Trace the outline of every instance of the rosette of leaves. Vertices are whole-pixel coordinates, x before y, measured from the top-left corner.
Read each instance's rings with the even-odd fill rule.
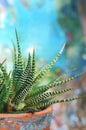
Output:
[[[24,59],[22,57],[20,45],[18,36],[17,31],[15,31],[16,35],[17,46],[17,50],[14,45],[13,67],[13,68],[12,72],[8,73],[7,72],[6,68],[4,66],[4,62],[2,63],[0,63],[0,113],[4,112],[5,113],[16,113],[33,112],[40,111],[55,103],[66,102],[72,101],[78,99],[82,98],[80,97],[76,97],[65,99],[60,99],[58,100],[54,98],[58,96],[71,90],[71,88],[68,88],[60,90],[52,91],[47,91],[52,88],[56,88],[80,76],[80,74],[77,74],[69,78],[62,80],[60,78],[53,81],[49,83],[44,85],[40,85],[40,83],[42,80],[43,76],[46,76],[46,74],[52,67],[60,57],[63,51],[65,44],[60,51],[52,61],[50,64],[49,64],[44,68],[38,72],[36,72],[36,65],[35,50],[33,50],[33,54],[31,56],[30,52],[28,55],[28,59],[26,65],[22,64],[24,63]]]

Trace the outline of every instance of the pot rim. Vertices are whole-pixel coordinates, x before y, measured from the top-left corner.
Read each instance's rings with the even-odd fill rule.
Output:
[[[22,113],[14,114],[4,113],[0,113],[0,118],[15,118],[28,119],[34,116],[37,117],[41,117],[47,114],[51,114],[53,110],[52,107],[53,106],[50,106],[45,109],[41,111],[33,113]]]

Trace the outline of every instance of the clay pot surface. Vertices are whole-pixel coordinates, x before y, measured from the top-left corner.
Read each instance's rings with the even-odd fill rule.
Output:
[[[20,130],[20,126],[21,127],[19,123],[18,122],[22,121],[22,124],[25,125],[27,121],[28,123],[30,119],[33,118],[35,119],[33,120],[37,119],[36,120],[44,116],[49,115],[52,113],[52,106],[49,106],[49,107],[42,111],[33,113],[34,114],[30,113],[16,114],[4,114],[6,113],[0,114],[0,124],[3,124],[3,126],[0,126],[0,130],[12,130],[10,129],[11,127],[10,126],[14,124],[15,124],[14,129],[16,130]],[[49,130],[49,126],[47,125],[45,126],[47,127],[42,130]]]

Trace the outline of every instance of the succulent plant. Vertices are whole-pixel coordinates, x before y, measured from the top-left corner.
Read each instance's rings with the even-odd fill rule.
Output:
[[[60,95],[65,93],[71,90],[71,88],[68,88],[60,90],[52,91],[47,91],[52,88],[56,88],[59,86],[69,82],[70,81],[80,76],[80,74],[77,74],[69,78],[63,80],[57,79],[45,85],[38,85],[39,81],[41,81],[43,76],[47,75],[46,74],[52,67],[60,57],[62,53],[65,46],[65,44],[55,58],[53,59],[51,63],[41,70],[40,72],[36,73],[36,65],[35,50],[33,50],[33,54],[32,55],[29,53],[27,62],[25,67],[23,64],[24,61],[22,57],[19,39],[17,31],[15,31],[16,35],[17,45],[17,52],[15,47],[14,45],[13,68],[12,72],[8,73],[5,67],[4,66],[4,60],[1,64],[0,62],[0,113],[4,112],[5,113],[17,113],[32,112],[40,111],[55,103],[66,102],[72,101],[78,99],[82,98],[80,97],[70,98],[66,99],[62,99],[58,100],[54,98],[57,97],[60,93]]]

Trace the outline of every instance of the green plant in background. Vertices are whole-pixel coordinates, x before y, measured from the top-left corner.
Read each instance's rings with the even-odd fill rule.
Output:
[[[59,14],[58,21],[61,26],[67,34],[66,34],[69,40],[71,40],[72,44],[77,44],[78,41],[78,43],[83,42],[83,32],[81,24],[79,15],[78,10],[78,2],[80,1],[76,0],[77,1],[73,0],[69,0],[69,2],[63,2],[63,0],[61,0],[61,5],[59,10]]]
[[[53,59],[51,63],[41,70],[40,72],[36,73],[36,63],[35,54],[35,50],[33,50],[33,54],[31,55],[29,52],[28,59],[26,66],[23,63],[24,61],[22,57],[19,40],[18,36],[17,31],[15,31],[16,33],[17,47],[17,51],[14,45],[14,54],[13,59],[14,57],[13,64],[13,68],[12,72],[8,73],[7,72],[6,67],[5,69],[4,64],[5,60],[3,63],[0,63],[0,113],[4,112],[5,113],[16,113],[33,112],[40,111],[44,109],[50,105],[56,103],[73,101],[74,100],[82,98],[80,97],[71,98],[65,99],[60,99],[58,100],[54,98],[57,97],[60,93],[60,95],[71,90],[71,88],[68,88],[56,91],[47,91],[52,88],[56,88],[59,86],[69,82],[70,81],[80,76],[80,74],[77,74],[71,77],[64,80],[57,79],[45,85],[40,85],[41,80],[42,82],[42,77],[46,75],[46,74],[52,67],[60,57],[63,51],[65,44],[55,58]],[[39,86],[38,84],[39,82]]]
[[[67,38],[68,42],[69,40],[69,45],[68,43],[66,48],[65,55],[65,59],[66,59],[68,63],[68,67],[69,65],[71,68],[71,64],[70,64],[73,60],[73,65],[78,66],[79,64],[79,67],[83,69],[85,65],[83,63],[85,62],[83,62],[85,59],[85,50],[86,46],[85,48],[84,36],[82,27],[81,18],[79,10],[79,7],[80,9],[83,2],[84,6],[85,5],[83,1],[84,0],[69,0],[65,2],[66,1],[60,0],[60,4],[61,3],[58,13],[59,11],[58,21],[56,22],[60,22],[59,23],[63,29]],[[80,5],[80,7],[78,6]]]

